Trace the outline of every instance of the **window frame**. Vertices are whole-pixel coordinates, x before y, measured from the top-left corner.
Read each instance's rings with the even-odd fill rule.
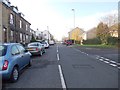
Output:
[[[14,16],[11,12],[10,14],[10,18],[9,21],[10,19],[10,24],[12,24],[13,26],[14,22]]]
[[[11,55],[14,56],[20,54],[20,52],[17,47],[16,45],[13,45],[11,48]],[[18,52],[14,54],[13,54],[12,50],[14,50],[13,47],[16,47],[16,48]]]

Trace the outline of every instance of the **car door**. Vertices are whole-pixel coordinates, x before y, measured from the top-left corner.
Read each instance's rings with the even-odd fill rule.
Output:
[[[27,52],[25,52],[25,48],[21,45],[17,45],[17,47],[20,52],[21,59],[22,67],[26,66],[29,62],[30,58],[30,54],[29,56]]]
[[[13,45],[11,48],[11,56],[12,54],[11,59],[12,61],[11,62],[15,64],[18,64],[19,65],[19,69],[20,68],[23,66],[21,60],[22,62],[22,59],[19,51],[17,47],[15,46],[17,45]]]
[[[41,43],[39,43],[40,52],[41,50],[43,53],[43,48],[41,47],[43,47]]]

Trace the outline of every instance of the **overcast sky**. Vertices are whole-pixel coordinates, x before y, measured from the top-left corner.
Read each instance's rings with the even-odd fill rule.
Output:
[[[103,0],[96,2],[96,0],[91,0],[91,2],[87,0],[82,1],[82,0],[45,0],[10,0],[11,4],[15,6],[18,6],[19,11],[23,13],[25,16],[24,18],[31,23],[31,28],[35,30],[38,28],[40,32],[41,31],[47,30],[47,26],[49,27],[49,31],[54,35],[55,39],[56,37],[59,41],[63,36],[67,36],[69,31],[74,27],[74,12],[71,10],[74,9],[75,11],[75,26],[81,28],[86,31],[92,28],[97,26],[97,25],[100,21],[101,17],[103,17],[107,15],[113,13],[111,14],[117,13],[118,9],[118,0],[112,0],[106,1],[108,0]]]

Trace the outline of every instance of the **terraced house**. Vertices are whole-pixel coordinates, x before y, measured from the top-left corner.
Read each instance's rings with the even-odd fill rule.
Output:
[[[11,6],[10,2],[7,0],[0,0],[0,42],[4,43],[5,42],[16,42],[26,44],[24,43],[29,43],[30,41],[31,34],[30,33],[30,25],[31,25],[28,21],[24,19],[24,15],[18,11],[18,8],[14,6]]]

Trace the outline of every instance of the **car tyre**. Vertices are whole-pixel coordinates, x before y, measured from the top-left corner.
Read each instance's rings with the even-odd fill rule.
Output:
[[[43,52],[41,50],[40,52],[40,56],[42,56]]]
[[[32,60],[30,59],[28,66],[31,67],[32,65]]]
[[[46,53],[46,50],[44,48],[44,53]]]
[[[14,67],[12,71],[10,81],[13,83],[17,81],[19,77],[19,71],[17,67]]]

